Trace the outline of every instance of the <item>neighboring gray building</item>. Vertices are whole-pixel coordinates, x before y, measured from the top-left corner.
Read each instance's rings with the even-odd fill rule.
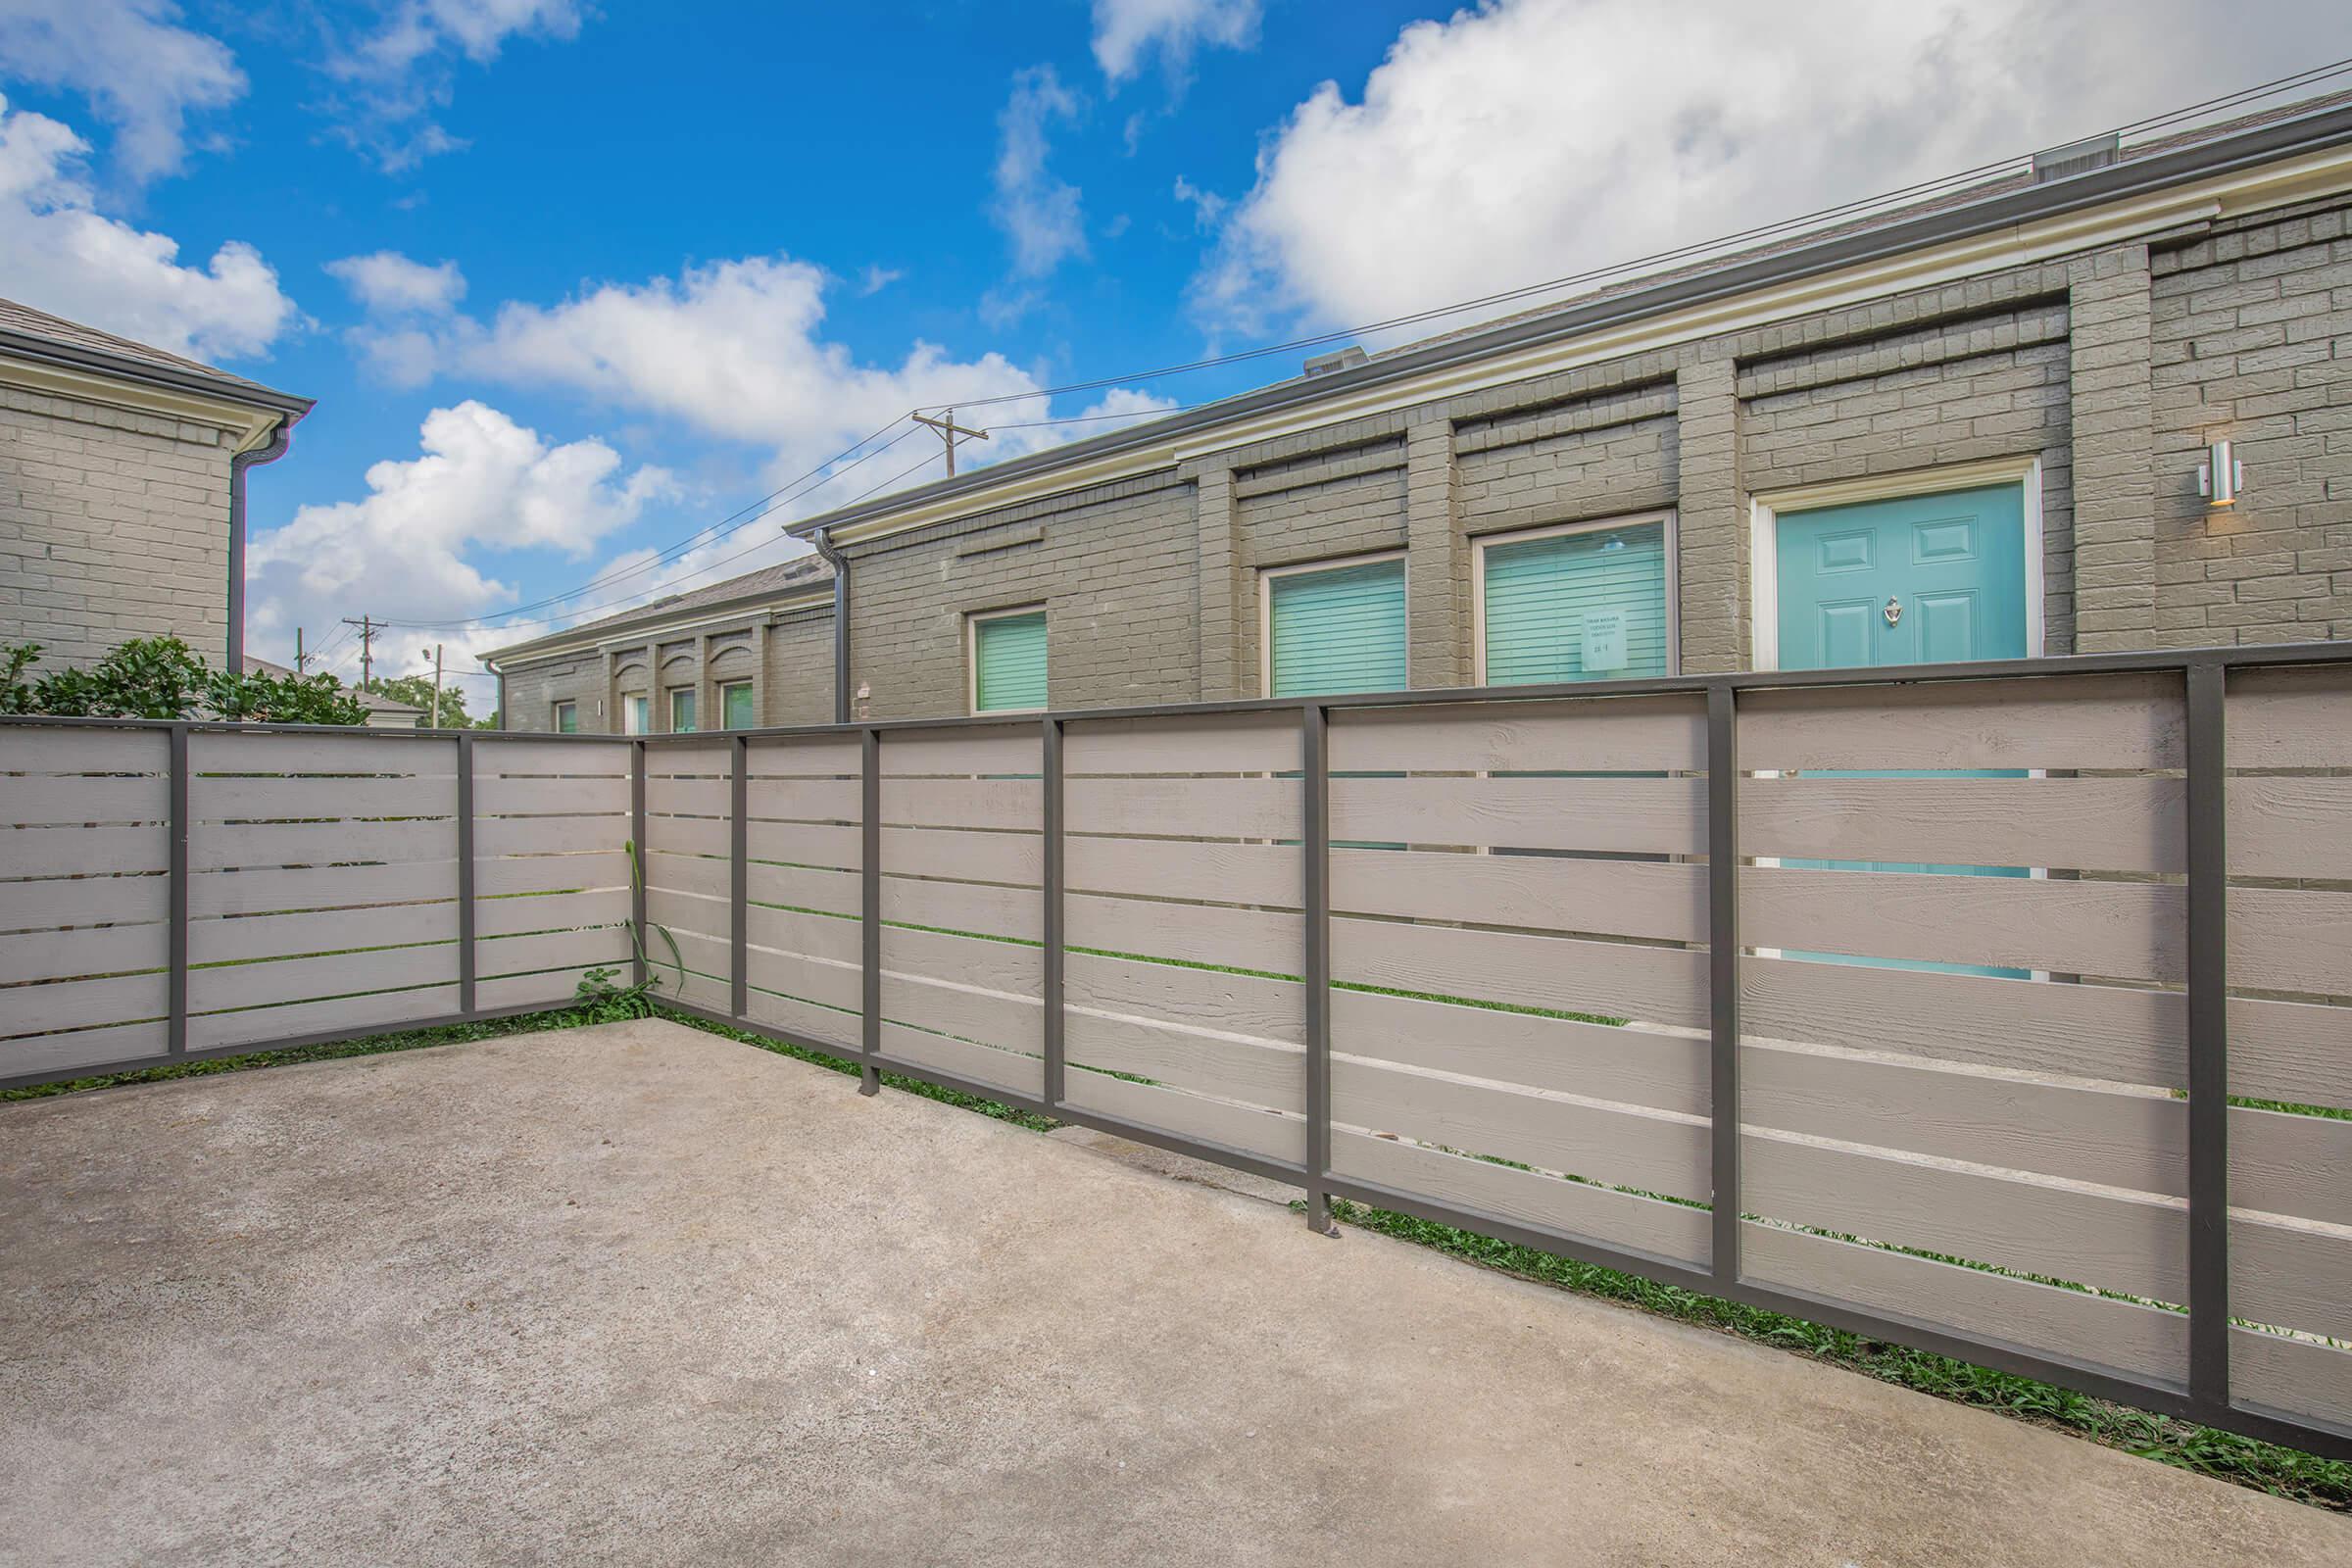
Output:
[[[852,654],[842,695],[858,717],[1169,703],[1242,696],[2343,637],[2352,629],[2352,105],[2340,97],[2146,145],[2082,149],[1929,203],[1689,267],[1378,355],[1334,356],[1286,383],[845,509],[792,530],[827,537],[846,562]],[[539,643],[502,654],[516,727],[547,727],[554,704],[702,682],[721,632],[700,628],[700,596],[555,638],[576,668],[560,679]],[[805,595],[794,658],[761,657],[760,724],[826,717],[823,608]],[[2223,495],[2199,492],[2224,441]],[[758,601],[727,583],[711,599]]]
[[[127,638],[175,634],[216,667],[239,668],[242,661],[244,491],[246,468],[281,456],[311,401],[119,336],[0,299],[0,643],[39,642],[47,663],[88,663]]]

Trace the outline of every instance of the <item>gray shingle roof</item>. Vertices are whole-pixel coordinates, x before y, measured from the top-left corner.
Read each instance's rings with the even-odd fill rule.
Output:
[[[233,399],[240,393],[255,393],[266,406],[278,407],[296,403],[307,409],[310,402],[279,391],[259,381],[114,333],[41,311],[18,301],[0,298],[0,338],[12,337],[59,347],[77,356],[118,363],[127,368],[139,368],[168,373],[172,380],[200,382]]]
[[[488,657],[506,660],[544,643],[566,642],[644,624],[672,620],[705,609],[801,591],[830,583],[832,567],[818,556],[808,555],[668,597],[497,650]]]

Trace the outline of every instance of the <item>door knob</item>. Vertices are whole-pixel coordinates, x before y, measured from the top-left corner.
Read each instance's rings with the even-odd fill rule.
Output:
[[[1891,627],[1898,624],[1902,614],[1902,607],[1897,597],[1890,595],[1884,609],[1884,616],[1887,624]]]

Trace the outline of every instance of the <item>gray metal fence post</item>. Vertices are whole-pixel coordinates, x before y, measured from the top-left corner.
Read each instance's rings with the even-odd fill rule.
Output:
[[[632,984],[640,988],[648,983],[647,937],[647,879],[650,869],[647,846],[647,778],[648,751],[646,742],[639,738],[633,746],[632,795],[631,799],[632,895],[631,916],[633,940]]]
[[[861,1074],[859,1094],[877,1095],[881,1077],[876,1060],[881,1053],[881,817],[880,730],[870,726],[862,731],[861,874],[862,909],[862,1049],[866,1059]]]
[[[2187,1032],[2189,1390],[2192,1403],[2211,1419],[2227,1414],[2230,1404],[2228,1047],[2228,915],[2226,666],[2217,659],[2196,661],[2186,666],[2186,999]]]
[[[731,1013],[739,1022],[748,1015],[748,737],[739,733],[733,737],[730,821]]]
[[[1707,697],[1708,845],[1712,1151],[1712,1278],[1719,1288],[1735,1287],[1740,1279],[1741,1230],[1740,1162],[1739,871],[1737,689],[1728,681],[1709,686]]]
[[[169,880],[168,979],[168,1053],[175,1056],[186,1054],[188,1043],[190,905],[189,894],[190,830],[189,731],[185,724],[174,724],[168,733],[170,835],[168,850]]]
[[[459,959],[459,1011],[470,1017],[477,1009],[476,904],[474,795],[474,737],[468,732],[457,736],[456,838],[457,856]]]
[[[1065,1091],[1064,809],[1063,723],[1051,716],[1042,722],[1042,812],[1043,971],[1041,993],[1043,1015],[1043,1100],[1050,1112],[1061,1106]]]
[[[1326,1236],[1340,1234],[1330,1215],[1327,1183],[1331,1166],[1330,1054],[1331,1049],[1330,991],[1329,808],[1328,710],[1317,702],[1302,708],[1301,749],[1305,1033],[1306,1211],[1310,1228]]]

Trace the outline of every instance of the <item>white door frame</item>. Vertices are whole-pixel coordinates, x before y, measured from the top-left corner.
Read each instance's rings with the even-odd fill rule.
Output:
[[[1759,670],[1779,669],[1777,524],[1781,514],[1864,502],[1907,498],[2014,482],[2021,486],[2027,658],[2039,658],[2045,655],[2044,568],[2040,457],[2036,456],[1989,460],[1760,493],[1751,498],[1750,538],[1750,602],[1753,667]]]

